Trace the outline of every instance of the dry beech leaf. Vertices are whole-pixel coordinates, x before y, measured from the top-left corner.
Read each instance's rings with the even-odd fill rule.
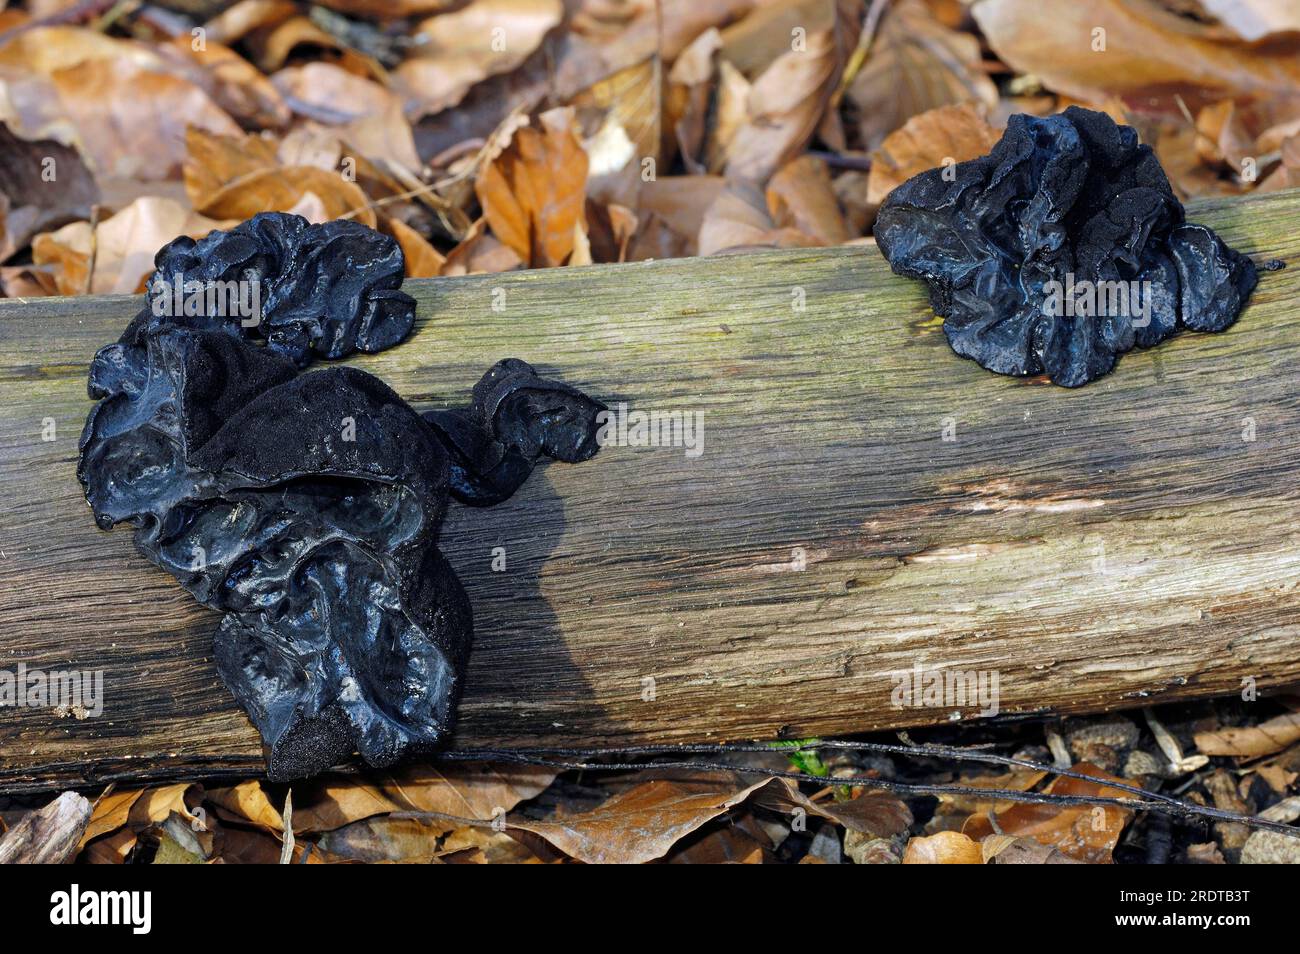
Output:
[[[873,154],[868,180],[867,203],[879,205],[892,190],[914,175],[942,165],[965,161],[987,154],[1002,134],[984,120],[979,111],[969,103],[939,107],[911,118],[900,128],[889,134]]]
[[[801,151],[815,132],[839,77],[843,57],[831,29],[808,34],[805,50],[790,50],[783,54],[755,80],[749,92],[746,119],[727,146],[727,178],[742,179],[762,184],[778,168]]]
[[[271,832],[283,832],[284,824],[280,811],[273,806],[262,784],[255,780],[249,780],[232,787],[211,789],[206,793],[205,802],[213,806],[219,816],[225,820],[251,824]]]
[[[1196,0],[1201,7],[1243,39],[1250,41],[1256,41],[1272,35],[1289,31],[1300,31],[1300,0]]]
[[[972,815],[963,826],[962,833],[978,840],[995,833],[1029,837],[1045,845],[1056,848],[1074,860],[1091,863],[1110,863],[1112,852],[1133,812],[1127,809],[1098,805],[1061,806],[1048,803],[1019,803],[996,814],[997,832],[986,814]],[[1123,781],[1086,762],[1073,765],[1073,771],[1094,777],[1096,782],[1058,776],[1046,790],[1055,794],[1127,798],[1129,793],[1109,787],[1104,783]]]
[[[376,19],[387,20],[427,14],[457,6],[461,0],[321,0],[321,5],[342,13]]]
[[[574,249],[575,227],[585,224],[584,213],[587,158],[578,139],[572,110],[561,108],[541,114],[538,127],[528,126],[517,129],[509,147],[482,169],[475,186],[485,217],[496,237],[532,267],[563,265]]]
[[[906,831],[914,819],[906,804],[890,794],[879,792],[866,792],[846,801],[815,802],[800,791],[797,784],[791,779],[778,778],[755,793],[751,800],[754,805],[770,809],[787,815],[795,809],[801,809],[806,813],[830,820],[850,830],[875,838],[888,838]]]
[[[281,69],[271,79],[294,111],[337,129],[340,138],[366,156],[400,164],[410,170],[419,170],[421,163],[416,151],[411,127],[404,113],[400,97],[382,85],[326,62],[312,62],[304,65]]]
[[[410,818],[397,818],[377,816],[361,820],[323,834],[319,841],[319,847],[338,859],[369,863],[386,862],[421,864],[429,864],[438,853],[438,839],[447,829],[446,823]]]
[[[570,103],[578,115],[592,118],[583,128],[591,128],[599,117],[599,124],[592,135],[582,141],[589,163],[586,190],[588,197],[603,204],[617,203],[629,207],[635,207],[647,159],[653,172],[661,157],[662,73],[658,56],[623,70],[576,95]]]
[[[286,126],[290,120],[290,112],[278,90],[264,74],[241,56],[224,44],[208,39],[198,48],[188,33],[160,46],[160,53],[170,53],[181,58],[189,67],[186,75],[203,89],[226,112],[245,126],[276,129]]]
[[[671,864],[763,864],[770,852],[770,842],[756,826],[746,828],[743,821],[737,824],[725,824],[713,831],[706,832],[702,837],[687,839],[685,843],[676,847],[664,860]]]
[[[254,30],[271,27],[296,15],[299,8],[290,0],[239,0],[205,23],[203,27],[208,41],[231,45],[242,39]]]
[[[46,27],[26,31],[0,47],[0,119],[8,120],[15,131],[27,138],[51,136],[79,148],[88,165],[101,176],[157,180],[174,176],[184,155],[184,131],[187,123],[229,134],[239,132],[238,125],[177,67],[143,44],[110,38],[91,30],[72,27]]]
[[[770,217],[764,197],[759,189],[742,181],[736,181],[728,184],[706,211],[699,231],[698,254],[707,255],[728,250],[767,247],[806,247],[820,245],[824,243],[795,229],[778,227]]]
[[[754,791],[768,783],[767,779],[742,787],[735,779],[717,779],[710,782],[682,782],[656,779],[617,794],[593,810],[543,821],[521,820],[510,823],[510,827],[540,836],[570,857],[585,863],[644,863],[664,856],[678,841],[746,799]]]
[[[194,783],[179,783],[155,788],[146,789],[133,803],[128,814],[128,824],[137,831],[165,821],[174,813],[182,817],[187,823],[202,826],[202,819],[192,811],[203,801],[203,789]]]
[[[846,226],[825,162],[813,156],[805,155],[793,160],[780,169],[769,181],[766,191],[767,204],[773,220],[778,227],[792,228],[826,244],[839,244],[853,237]]]
[[[973,101],[990,110],[998,104],[997,88],[982,71],[979,43],[972,34],[950,30],[935,20],[921,0],[904,0],[885,12],[864,64],[847,91],[848,99],[856,106],[862,147],[868,151],[878,148],[887,135],[912,117],[944,105]],[[1041,19],[1037,25],[1041,33],[1044,27]]]
[[[962,786],[969,788],[1001,789],[1024,792],[1033,788],[1048,774],[1040,771],[1014,769],[1004,774],[979,776],[960,779]],[[941,794],[939,798],[939,806],[935,814],[944,815],[969,815],[1003,810],[1015,803],[1004,800],[996,800],[971,794]]]
[[[984,864],[980,844],[964,834],[950,831],[943,831],[930,836],[913,838],[909,841],[902,860],[902,864]]]
[[[272,168],[254,171],[230,181],[207,199],[200,209],[204,214],[224,219],[245,220],[262,211],[292,211],[309,195],[319,201],[324,220],[348,217],[372,228],[378,223],[375,212],[367,196],[356,183],[349,181],[338,173],[313,167],[300,166]]]
[[[1255,726],[1233,727],[1210,732],[1199,732],[1194,734],[1194,741],[1200,753],[1209,756],[1229,756],[1243,758],[1252,758],[1274,754],[1290,746],[1300,739],[1300,713],[1288,713],[1268,720]]]
[[[1080,862],[1067,856],[1056,848],[1039,842],[1031,838],[994,834],[983,839],[980,845],[984,863],[1003,864],[1079,864]]]
[[[234,135],[240,131],[238,125],[197,86],[179,77],[141,67],[126,59],[111,60],[91,60],[54,73],[51,77],[67,115],[76,127],[88,160],[99,174],[148,180],[171,178],[178,172],[185,155],[184,133],[188,124],[217,133]]]
[[[564,10],[562,0],[475,0],[460,9],[428,18],[417,27],[414,35],[422,41],[416,48],[417,54],[406,59],[394,72],[408,95],[417,105],[418,115],[430,115],[459,104],[471,87],[489,77],[511,71],[522,63],[540,44],[547,33],[560,23]]]
[[[1036,76],[1048,89],[1084,100],[1099,101],[1111,93],[1133,98],[1145,93],[1178,88],[1218,91],[1222,94],[1294,95],[1300,84],[1300,60],[1289,37],[1253,44],[1225,37],[1223,28],[1182,17],[1151,0],[1098,0],[1084,5],[1074,0],[981,0],[971,8],[977,24],[997,55],[1016,70]],[[1096,30],[1104,30],[1105,49],[1093,49],[1103,38]]]
[[[410,765],[389,773],[371,772],[365,778],[325,777],[295,788],[294,829],[299,833],[330,831],[359,820],[393,812],[432,812],[486,821],[547,789],[557,773],[555,769],[522,765],[459,762],[443,766]]]
[[[346,50],[337,39],[317,26],[305,16],[293,15],[274,25],[253,30],[245,39],[246,45],[254,55],[257,64],[265,73],[273,73],[282,67],[299,46],[309,46],[337,50],[341,53]]]
[[[728,151],[737,134],[748,120],[748,107],[751,85],[739,70],[724,59],[719,64],[716,103],[711,126],[707,129],[704,150],[704,171],[711,173],[721,173],[726,166]]]
[[[118,830],[126,826],[133,805],[139,798],[143,790],[135,789],[111,792],[99,798],[93,805],[90,819],[81,841],[82,848],[91,840]]]
[[[500,864],[537,864],[543,862],[529,848],[508,834],[483,827],[463,827],[446,834],[442,844],[442,857],[450,863],[453,859],[448,855],[464,852],[469,863]]]
[[[259,171],[276,168],[278,164],[276,145],[271,140],[241,134],[232,136],[214,134],[191,126],[186,132],[187,155],[182,167],[182,175],[187,195],[193,207],[202,210],[228,183]]]
[[[522,268],[525,264],[514,251],[502,243],[487,231],[487,220],[481,218],[472,224],[456,247],[448,253],[441,272],[441,276],[461,276],[471,274],[494,274]]]
[[[790,50],[791,38],[796,30],[802,30],[806,34],[833,29],[837,12],[836,0],[783,0],[783,2],[759,4],[752,12],[727,26],[721,32],[722,56],[747,76],[757,75],[780,56]]]
[[[53,140],[27,141],[16,136],[0,122],[0,263],[25,247],[37,233],[61,226],[70,221],[89,218],[92,207],[101,197],[94,179],[76,151]]]
[[[403,251],[407,278],[430,278],[439,276],[447,259],[415,230],[398,219],[385,216],[382,225],[398,242]]]
[[[199,238],[216,228],[226,227],[226,223],[204,217],[172,199],[148,196],[138,199],[93,229],[88,221],[73,223],[54,232],[39,234],[32,242],[33,261],[37,264],[58,264],[57,282],[60,294],[134,294],[142,291],[144,282],[154,269],[154,258],[159,248],[181,234]],[[87,280],[93,256],[94,278]]]

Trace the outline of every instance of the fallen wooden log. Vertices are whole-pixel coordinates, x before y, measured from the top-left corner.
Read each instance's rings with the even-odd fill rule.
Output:
[[[544,468],[509,503],[483,511],[453,506],[443,542],[474,603],[477,636],[456,744],[461,747],[661,743],[823,735],[973,718],[989,701],[901,693],[935,669],[996,681],[999,713],[1087,712],[1300,681],[1300,228],[1300,191],[1197,203],[1190,213],[1259,261],[1280,257],[1292,267],[1265,273],[1239,324],[1222,335],[1186,334],[1149,352],[1126,355],[1113,374],[1078,391],[995,376],[951,354],[919,284],[894,277],[872,247],[804,250],[407,283],[421,304],[418,330],[403,346],[352,362],[378,374],[418,408],[457,405],[491,362],[511,354],[628,410],[703,414],[702,449],[608,445],[592,463]],[[98,531],[75,481],[76,441],[86,414],[85,370],[94,351],[120,334],[139,298],[76,298],[0,302],[0,496],[0,670],[103,672],[102,713],[93,706],[0,708],[0,790],[15,791],[137,778],[258,773],[259,737],[220,683],[209,654],[216,617],[134,552],[129,530]]]

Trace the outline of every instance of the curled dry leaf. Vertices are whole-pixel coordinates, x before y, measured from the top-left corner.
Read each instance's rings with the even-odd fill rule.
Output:
[[[186,69],[186,75],[206,92],[224,110],[243,126],[278,129],[287,125],[291,117],[281,94],[263,73],[229,47],[209,39],[197,46],[188,33],[158,47],[160,53],[178,58]]]
[[[100,199],[99,190],[91,174],[76,151],[53,140],[27,141],[16,136],[0,122],[0,263],[27,245],[36,233],[60,226],[72,220],[90,218],[92,206]]]
[[[715,57],[722,44],[721,35],[716,28],[710,28],[695,39],[677,59],[669,74],[669,89],[664,108],[664,122],[673,132],[675,143],[689,172],[698,174],[707,171],[701,159],[707,138],[713,88],[716,71]]]
[[[275,143],[268,139],[240,134],[234,135],[219,135],[191,126],[186,132],[187,155],[182,167],[182,176],[189,201],[195,209],[203,210],[227,184],[256,172],[275,168],[279,165]]]
[[[727,149],[726,176],[762,184],[774,172],[801,151],[817,129],[839,76],[843,58],[833,29],[808,34],[805,49],[788,50],[757,78],[749,91],[746,120],[737,130]]]
[[[971,34],[948,29],[934,18],[921,0],[903,0],[885,12],[864,64],[847,91],[847,97],[856,108],[862,147],[869,151],[878,148],[889,133],[903,125],[910,118],[944,105],[970,102],[991,110],[998,103],[997,89],[982,70],[979,43]]]
[[[1061,806],[1048,803],[1019,803],[996,814],[996,832],[987,814],[972,815],[963,827],[963,833],[977,840],[996,834],[1027,836],[1044,845],[1056,848],[1074,860],[1091,863],[1110,863],[1112,850],[1134,812],[1108,805]],[[1105,785],[1109,781],[1123,781],[1085,762],[1073,766],[1074,771],[1094,777],[1096,782],[1058,776],[1046,790],[1055,794],[1127,798],[1129,794]]]
[[[1200,6],[1209,14],[1221,22],[1244,40],[1257,41],[1281,32],[1300,32],[1300,3],[1295,0],[1198,0]]]
[[[575,229],[580,225],[585,229],[584,203],[588,161],[577,135],[572,109],[554,109],[539,116],[539,128],[528,126],[517,129],[509,146],[483,168],[475,185],[485,216],[495,235],[527,264],[537,267],[564,265],[574,248]]]
[[[795,229],[812,238],[829,245],[839,244],[852,238],[843,217],[825,162],[811,155],[803,155],[789,162],[776,173],[769,182],[766,191],[767,204],[773,221],[778,227]]]
[[[984,862],[980,844],[964,834],[950,831],[942,831],[930,836],[911,838],[908,844],[902,860],[902,864],[983,864]]]
[[[1056,848],[1039,842],[1031,838],[995,834],[984,838],[980,844],[982,856],[985,863],[1000,864],[1079,864],[1080,862],[1066,855]]]
[[[1255,726],[1235,727],[1209,732],[1197,732],[1193,738],[1201,754],[1209,756],[1232,756],[1242,758],[1251,758],[1269,755],[1279,752],[1300,740],[1300,713],[1288,713],[1268,720]]]
[[[321,0],[321,5],[341,13],[382,20],[395,19],[431,13],[457,6],[460,0]]]
[[[416,116],[430,115],[459,104],[473,85],[489,77],[508,72],[521,64],[540,44],[547,33],[560,23],[564,12],[562,0],[475,0],[462,8],[425,19],[417,28],[418,54],[407,59],[396,69],[395,75],[414,105],[413,112]]]
[[[372,204],[361,188],[338,173],[308,166],[271,168],[252,172],[231,181],[207,199],[201,209],[204,214],[224,219],[246,220],[260,212],[300,210],[305,207],[315,210],[322,221],[349,217],[373,229],[377,222]]]
[[[403,250],[407,278],[430,278],[439,276],[447,259],[439,252],[418,232],[398,219],[385,216],[382,223],[383,229],[394,237]]]
[[[237,124],[198,86],[152,49],[135,42],[108,38],[94,31],[72,27],[47,27],[25,31],[0,48],[0,119],[8,119],[15,130],[26,137],[38,137],[52,133],[61,141],[78,146],[89,167],[102,176],[155,180],[169,178],[178,171],[184,155],[184,133],[187,123],[230,135],[239,131]],[[12,108],[13,104],[31,103],[34,96],[40,106]],[[17,91],[9,87],[15,82],[25,88]]]
[[[912,117],[899,129],[889,134],[874,153],[868,178],[867,203],[878,206],[893,189],[914,175],[942,165],[952,165],[987,154],[1002,134],[983,119],[978,109],[970,104],[943,106]]]
[[[846,801],[815,801],[803,794],[792,779],[777,778],[756,792],[751,800],[754,805],[771,809],[787,815],[796,809],[832,821],[848,830],[873,838],[888,838],[905,832],[914,820],[908,806],[892,794],[881,792],[866,792]]]
[[[747,798],[754,791],[767,783],[767,779],[742,787],[733,778],[701,782],[681,782],[658,779],[641,784],[615,795],[593,810],[544,821],[522,820],[511,823],[510,827],[538,835],[572,858],[587,863],[643,863],[662,857],[680,840]]]
[[[442,276],[461,276],[469,274],[495,274],[522,268],[526,265],[513,250],[502,243],[488,231],[486,219],[479,219],[470,226],[461,242],[448,253],[441,272]]]
[[[758,188],[743,181],[734,181],[726,185],[706,211],[699,231],[698,254],[708,255],[727,250],[766,247],[804,247],[822,245],[821,241],[793,228],[778,227],[771,218],[763,195]]]
[[[218,815],[225,820],[249,824],[271,832],[283,832],[284,821],[279,810],[273,806],[262,784],[255,780],[249,780],[232,787],[211,789],[207,793],[205,801],[214,807]]]
[[[615,203],[635,208],[647,160],[653,173],[661,157],[662,73],[658,57],[651,57],[641,63],[620,71],[576,95],[570,102],[578,117],[587,117],[582,128],[595,130],[582,142],[589,161],[587,188],[588,197],[603,204]]]
[[[422,864],[430,864],[438,853],[438,839],[449,827],[446,823],[410,818],[373,816],[325,833],[319,840],[318,845],[336,859],[370,863],[384,862]]]
[[[295,112],[335,128],[340,138],[365,156],[399,164],[409,170],[419,170],[421,163],[416,151],[411,127],[404,113],[400,97],[382,85],[329,63],[319,61],[280,70],[271,80]]]
[[[295,788],[294,830],[299,833],[331,831],[368,817],[395,812],[428,812],[487,821],[544,791],[558,773],[553,769],[537,766],[458,762],[440,766],[410,765],[390,773],[374,772],[362,778],[325,777]]]
[[[1072,0],[981,0],[972,7],[973,15],[989,44],[1003,61],[1020,72],[1033,74],[1049,89],[1088,101],[1102,101],[1110,93],[1132,96],[1174,88],[1216,91],[1221,94],[1293,95],[1300,84],[1300,61],[1292,41],[1285,38],[1253,44],[1225,37],[1223,28],[1180,16],[1153,0],[1097,0],[1085,5]]]
[[[32,254],[35,265],[57,265],[56,282],[60,294],[134,294],[143,290],[144,282],[154,269],[154,257],[159,248],[181,234],[199,238],[224,224],[196,213],[173,199],[148,196],[138,199],[116,214],[93,228],[89,222],[75,222],[51,233],[41,233],[32,242]]]

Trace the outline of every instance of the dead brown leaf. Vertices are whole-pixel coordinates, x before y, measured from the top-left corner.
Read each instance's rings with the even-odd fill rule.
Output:
[[[969,104],[942,106],[913,117],[900,128],[889,134],[873,154],[868,180],[867,203],[879,205],[893,189],[918,173],[943,165],[966,161],[987,154],[1002,134],[986,122],[977,108]]]
[[[672,781],[656,779],[615,795],[594,810],[546,821],[516,820],[509,827],[538,835],[572,858],[587,863],[643,863],[662,857],[681,839],[744,800],[754,791],[767,783],[767,779],[744,786],[733,779],[716,779],[709,783]]]
[[[374,773],[366,778],[327,777],[295,788],[294,829],[300,833],[330,831],[359,820],[393,812],[429,812],[488,821],[543,791],[556,776],[556,770],[535,766],[458,762],[438,767],[411,765],[390,773]]]
[[[475,0],[460,9],[428,18],[417,27],[416,34],[421,40],[417,55],[406,59],[394,72],[405,93],[416,105],[415,115],[430,115],[459,104],[472,86],[491,76],[511,71],[523,62],[562,19],[564,10],[561,0]]]
[[[1110,863],[1112,851],[1133,813],[1129,810],[1106,805],[1061,806],[1044,803],[1020,803],[996,814],[996,832],[987,814],[972,815],[963,827],[963,833],[978,841],[993,834],[1027,836],[1056,849],[1076,860],[1091,863]],[[1072,770],[1097,778],[1095,782],[1059,776],[1046,790],[1057,794],[1126,798],[1128,794],[1105,785],[1106,781],[1123,781],[1087,763],[1078,763]]]
[[[843,51],[834,28],[807,34],[806,46],[786,51],[754,81],[748,95],[746,120],[737,130],[727,149],[726,176],[762,184],[779,168],[801,151],[815,132],[837,83],[843,63]]]
[[[431,245],[425,237],[398,219],[386,216],[381,224],[397,241],[403,250],[407,278],[430,278],[439,276],[447,259]]]
[[[100,200],[100,192],[91,174],[76,151],[53,140],[27,141],[16,136],[0,122],[0,263],[27,245],[36,233],[58,227],[70,221],[90,218],[92,206]]]
[[[224,219],[244,220],[264,211],[296,211],[302,215],[309,210],[314,211],[313,222],[349,217],[373,229],[377,223],[376,215],[369,199],[359,186],[339,173],[308,166],[296,166],[257,170],[230,181],[206,199],[200,210],[203,214]]]
[[[868,151],[878,148],[890,132],[903,126],[910,118],[947,104],[971,103],[990,111],[998,102],[997,89],[982,70],[979,43],[971,34],[948,29],[934,18],[921,0],[903,0],[884,13],[865,62],[847,91],[847,98],[856,107],[862,148]]]
[[[706,211],[699,231],[698,254],[708,255],[727,250],[767,247],[805,247],[823,245],[821,241],[796,229],[778,227],[770,217],[764,196],[758,188],[743,181],[735,181],[727,184]]]
[[[213,806],[219,816],[227,820],[250,824],[270,832],[284,832],[284,822],[280,811],[273,806],[262,784],[255,780],[249,780],[232,787],[211,789],[206,794],[205,801]]]
[[[1210,732],[1197,732],[1193,737],[1200,754],[1212,756],[1233,756],[1241,758],[1251,758],[1275,754],[1300,740],[1300,713],[1288,713],[1273,718],[1254,726],[1232,727]]]
[[[796,158],[781,168],[769,181],[766,191],[766,199],[773,222],[778,228],[791,228],[828,245],[840,244],[852,238],[840,209],[825,162],[813,156],[805,155]]]
[[[177,57],[188,77],[204,90],[215,103],[243,125],[251,127],[278,129],[287,125],[292,116],[280,93],[262,72],[229,47],[207,38],[201,45],[189,34],[174,38],[170,44],[163,44],[158,48],[161,55]]]
[[[338,137],[367,156],[398,164],[412,171],[420,169],[421,163],[416,151],[411,126],[404,114],[401,98],[381,84],[349,72],[330,63],[316,61],[282,69],[271,78],[293,111],[337,129]]]
[[[197,238],[227,224],[198,214],[172,199],[146,196],[139,199],[92,229],[90,222],[75,222],[51,233],[40,233],[32,242],[33,261],[38,265],[57,265],[56,282],[60,294],[135,294],[142,290],[145,279],[154,271],[154,258],[159,248],[182,234]],[[89,275],[93,259],[93,276]]]
[[[1099,101],[1113,93],[1134,99],[1148,92],[1175,89],[1215,91],[1220,94],[1294,95],[1300,84],[1300,60],[1289,38],[1250,44],[1230,36],[1222,27],[1179,16],[1153,0],[1099,0],[1085,5],[1072,0],[980,0],[971,10],[986,39],[1003,61],[1022,73],[1031,73],[1050,89],[1084,100]]]
[[[574,248],[575,227],[585,226],[584,205],[588,161],[576,133],[572,109],[554,109],[539,116],[540,129],[530,126],[517,129],[509,147],[483,168],[476,183],[476,192],[493,233],[526,263],[536,267],[564,265]]]

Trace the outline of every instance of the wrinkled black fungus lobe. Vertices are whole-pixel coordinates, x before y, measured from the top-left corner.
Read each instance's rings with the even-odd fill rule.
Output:
[[[1184,222],[1184,212],[1149,146],[1141,145],[1133,128],[1118,125],[1105,114],[1073,107],[1049,117],[1011,116],[1005,134],[987,156],[919,174],[895,189],[881,206],[875,228],[878,245],[896,273],[927,281],[933,310],[944,318],[944,329],[953,350],[992,371],[1012,375],[1046,374],[1057,384],[1076,387],[1108,373],[1119,355],[1135,346],[1151,347],[1183,328],[1219,332],[1233,323],[1257,281],[1252,261],[1227,247],[1210,228]],[[1066,314],[1053,290],[1120,282],[1143,291],[1133,307],[1099,308],[1087,314]]]
[[[262,320],[252,325],[211,313],[162,317],[146,306],[117,343],[101,348],[90,369],[90,396],[97,399],[81,436],[78,475],[100,527],[131,523],[139,551],[175,577],[197,600],[225,613],[214,639],[218,671],[264,737],[270,778],[287,779],[314,774],[356,751],[372,766],[388,766],[408,753],[435,749],[451,732],[472,634],[472,609],[459,581],[436,544],[450,496],[480,506],[509,498],[543,456],[577,463],[594,455],[599,404],[573,388],[542,378],[517,358],[498,362],[479,382],[467,409],[418,414],[378,378],[347,366],[299,373],[314,355],[332,358],[390,347],[411,330],[415,302],[398,289],[404,272],[401,251],[393,240],[352,222],[311,225],[298,216],[270,213],[201,240],[177,239],[159,252],[154,283],[168,279],[262,282]]]

